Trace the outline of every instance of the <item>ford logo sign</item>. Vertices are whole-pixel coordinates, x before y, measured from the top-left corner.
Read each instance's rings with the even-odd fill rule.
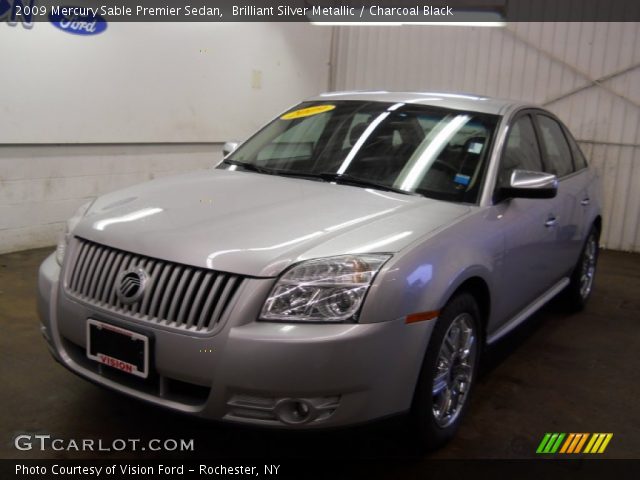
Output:
[[[8,0],[0,0],[0,18],[2,18],[6,13],[10,11],[12,7]]]
[[[89,9],[86,15],[65,15],[62,13],[57,13],[53,12],[49,14],[49,19],[52,24],[58,28],[66,32],[77,35],[95,35],[104,32],[107,28],[107,22],[103,17],[98,14],[92,14]]]

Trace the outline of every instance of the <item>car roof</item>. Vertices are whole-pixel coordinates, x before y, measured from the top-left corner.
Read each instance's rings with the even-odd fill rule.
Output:
[[[540,108],[535,106],[522,103],[514,100],[502,99],[466,93],[438,92],[399,92],[377,91],[344,91],[342,92],[327,92],[311,98],[307,101],[350,100],[401,103],[407,103],[442,107],[457,110],[462,110],[499,115],[503,114],[512,107],[523,107]]]

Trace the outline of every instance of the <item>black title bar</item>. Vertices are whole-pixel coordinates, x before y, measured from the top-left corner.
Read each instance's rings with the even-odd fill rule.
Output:
[[[640,1],[634,0],[451,0],[447,1],[395,0],[187,0],[180,1],[158,0],[6,0],[0,3],[0,19],[12,24],[21,23],[28,25],[43,21],[88,22],[92,21],[121,22],[306,22],[334,24],[425,24],[478,22],[484,24],[494,24],[504,22],[544,21],[589,22],[607,21],[628,22],[640,21]]]

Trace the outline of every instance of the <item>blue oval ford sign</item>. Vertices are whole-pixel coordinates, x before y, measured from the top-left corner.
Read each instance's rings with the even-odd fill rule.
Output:
[[[83,7],[61,7],[58,12],[54,11],[49,15],[49,19],[52,24],[63,31],[73,34],[80,35],[95,35],[104,32],[107,28],[107,22],[103,17],[87,8]]]
[[[12,7],[8,0],[0,0],[0,17],[3,17],[6,13],[10,11]]]

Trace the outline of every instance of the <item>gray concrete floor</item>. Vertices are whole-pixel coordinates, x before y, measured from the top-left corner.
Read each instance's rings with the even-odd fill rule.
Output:
[[[445,448],[413,461],[429,458],[531,458],[544,432],[612,432],[614,436],[603,458],[640,458],[640,296],[640,255],[615,252],[602,252],[595,290],[586,311],[575,315],[565,315],[552,305],[537,314],[523,326],[487,353],[468,415],[457,437]],[[13,437],[22,432],[41,433],[63,438],[102,438],[106,443],[115,438],[194,438],[197,456],[236,459],[248,457],[405,459],[410,450],[402,437],[402,428],[395,422],[385,422],[364,427],[329,432],[297,433],[241,428],[200,421],[155,408],[97,387],[73,375],[52,360],[40,335],[35,303],[37,267],[52,249],[41,249],[0,256],[0,458],[150,457],[149,452],[109,454],[38,452],[18,452],[13,447]]]

